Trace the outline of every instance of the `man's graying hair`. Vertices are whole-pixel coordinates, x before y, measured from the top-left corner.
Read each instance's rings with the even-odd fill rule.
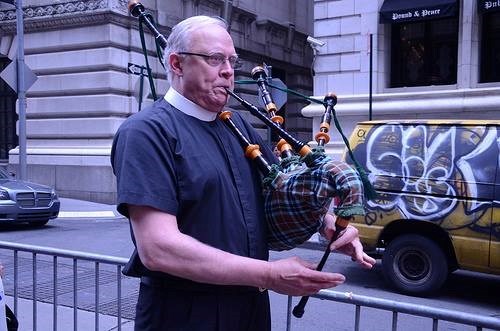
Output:
[[[168,64],[168,57],[173,53],[190,51],[191,45],[190,44],[192,33],[196,30],[205,28],[211,25],[217,25],[227,30],[227,24],[221,17],[212,17],[200,15],[201,16],[196,16],[190,17],[180,22],[173,27],[172,31],[167,40],[167,43],[164,52],[164,61],[169,83],[171,83],[172,73]]]

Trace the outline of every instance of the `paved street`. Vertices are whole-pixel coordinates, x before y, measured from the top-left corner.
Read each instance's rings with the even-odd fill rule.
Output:
[[[40,228],[30,228],[26,226],[0,226],[0,241],[6,241],[124,258],[128,258],[132,250],[128,222],[113,212],[115,207],[63,199],[61,217]],[[497,298],[490,293],[500,293],[500,282],[498,278],[462,272],[454,274],[442,292],[434,298],[415,298],[393,293],[382,280],[379,265],[372,271],[362,270],[344,256],[332,253],[324,269],[347,275],[347,282],[334,290],[388,299],[493,316],[500,316]],[[86,319],[90,328],[94,329],[95,293],[95,264],[78,260],[76,276],[73,270],[74,260],[66,258],[58,258],[57,289],[57,303],[63,306],[59,320],[66,318],[67,329],[59,326],[59,330],[72,329],[72,311],[74,286],[73,279],[77,279],[77,299],[79,310],[78,316],[79,322]],[[354,306],[310,298],[303,319],[292,318],[292,330],[352,330],[354,323]],[[100,263],[99,268],[98,284],[99,288],[98,312],[108,317],[100,319],[101,330],[109,330],[116,326],[117,304],[117,268]],[[36,268],[37,300],[43,303],[38,305],[38,316],[47,320],[47,328],[52,320],[52,312],[49,304],[54,302],[53,287],[54,274],[52,257],[37,253]],[[20,316],[27,328],[22,328],[18,331],[30,331],[32,322],[31,311],[33,292],[33,260],[31,254],[20,252],[18,257],[19,281],[18,295],[26,315]],[[138,290],[138,280],[121,276],[123,328],[130,327],[133,316]],[[390,330],[392,313],[364,308],[361,315],[361,330],[366,331]],[[271,293],[273,317],[273,330],[286,330],[287,296]],[[323,252],[316,249],[299,248],[286,252],[271,252],[271,260],[296,255],[313,262],[319,261]],[[401,330],[414,330],[431,329],[431,320],[400,315],[398,320]],[[0,249],[0,260],[6,265],[7,273],[4,282],[7,295],[13,295],[13,269],[12,252]],[[439,330],[457,330],[464,331],[470,329],[448,323],[441,323]],[[294,298],[294,306],[300,298]]]

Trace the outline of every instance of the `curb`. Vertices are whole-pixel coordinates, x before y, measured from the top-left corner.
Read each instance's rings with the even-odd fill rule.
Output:
[[[110,210],[111,211],[60,211],[57,217],[59,219],[123,219],[123,216],[114,212]]]

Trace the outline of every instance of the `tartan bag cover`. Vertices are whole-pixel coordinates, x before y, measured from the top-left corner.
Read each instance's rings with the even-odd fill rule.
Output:
[[[321,152],[315,151],[304,159],[302,163],[290,166],[277,174],[271,182],[264,186],[264,207],[265,215],[268,226],[268,245],[270,249],[279,251],[291,249],[301,244],[310,238],[322,225],[324,217],[332,203],[333,197],[337,203],[333,208],[334,215],[347,218],[356,215],[364,215],[363,198],[363,184],[357,172],[350,166],[343,162],[333,160]]]

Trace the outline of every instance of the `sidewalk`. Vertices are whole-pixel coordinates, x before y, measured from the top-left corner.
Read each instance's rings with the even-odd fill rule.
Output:
[[[77,328],[74,328],[74,310],[70,307],[58,306],[57,313],[57,330],[67,331],[76,329],[84,331],[93,330],[97,330],[96,325],[96,317],[95,313],[79,309],[77,312]],[[16,315],[19,322],[19,326],[18,331],[30,331],[34,330],[33,315],[33,301],[25,299],[18,299],[18,310],[23,313]],[[54,330],[53,326],[54,318],[53,320],[54,309],[52,304],[37,302],[36,306],[37,320],[36,326],[38,330],[43,331],[50,330]],[[98,322],[100,331],[110,331],[118,329],[118,319],[114,316],[99,314]],[[121,318],[121,331],[133,331],[135,323],[131,320]],[[13,298],[6,295],[6,301],[10,308],[14,310]]]

